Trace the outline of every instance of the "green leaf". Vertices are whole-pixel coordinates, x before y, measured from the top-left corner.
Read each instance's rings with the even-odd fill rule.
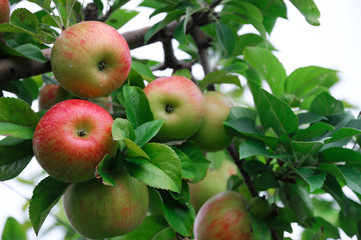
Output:
[[[244,57],[245,61],[259,72],[267,81],[271,89],[273,94],[279,97],[282,97],[284,92],[284,85],[286,77],[286,73],[284,67],[276,57],[269,51],[263,48],[257,47],[247,47],[244,51]]]
[[[4,23],[0,24],[0,32],[4,32],[19,33],[27,33],[27,31],[26,30],[16,26],[9,23]]]
[[[135,131],[135,138],[134,142],[139,146],[141,147],[143,146],[151,140],[158,132],[162,126],[164,121],[163,119],[159,119],[144,123],[136,128]]]
[[[340,147],[331,147],[333,148],[328,148],[322,151],[319,156],[319,161],[322,163],[346,163],[347,165],[354,166],[361,166],[361,154],[358,152],[351,149]]]
[[[30,219],[33,225],[34,230],[37,236],[39,231],[47,216],[52,208],[59,200],[64,193],[68,185],[68,184],[56,180],[49,176],[48,176],[39,183],[34,189],[32,197],[30,201],[29,210]]]
[[[29,163],[34,155],[32,154],[34,153],[31,153],[27,155],[19,158],[9,163],[4,164],[0,166],[0,181],[3,181],[12,179],[18,176],[25,168]]]
[[[306,113],[301,113],[297,115],[297,116],[299,120],[299,125],[315,123],[323,120],[327,120],[328,119],[324,116],[310,112],[304,112]]]
[[[236,106],[234,107],[232,107],[227,119],[227,121],[234,120],[242,118],[248,118],[252,120],[254,122],[256,122],[257,114],[257,113],[255,110],[247,108]]]
[[[167,221],[174,230],[183,236],[191,236],[192,234],[192,229],[195,217],[195,211],[194,209],[191,205],[190,208],[186,207],[181,204],[176,200],[175,200],[166,192],[162,192],[163,206],[163,210],[165,217]]]
[[[133,86],[137,86],[141,88],[144,88],[145,86],[144,81],[142,75],[132,68],[131,68],[130,72],[128,76],[128,80],[130,85]]]
[[[361,130],[353,128],[352,128],[345,127],[338,130],[332,134],[331,134],[329,139],[326,140],[326,144],[327,143],[331,142],[336,141],[347,138],[352,138],[350,137],[356,136],[360,134],[361,134]]]
[[[12,217],[8,217],[5,223],[5,224],[2,235],[2,240],[26,240],[27,238],[26,234],[26,230],[17,220]]]
[[[139,227],[138,227],[134,230],[128,234],[124,236],[124,240],[149,240],[153,239],[157,236],[159,232],[168,227],[168,225],[164,218],[160,216],[155,215],[151,215],[146,217]]]
[[[0,47],[1,52],[6,53],[11,55],[23,57],[38,61],[43,63],[47,62],[47,61],[41,51],[40,48],[30,43],[25,43],[27,44],[20,45],[15,48],[13,48],[2,43],[1,42]]]
[[[130,1],[128,0],[115,0],[111,6],[111,8],[110,8],[112,11],[119,8],[125,4],[126,3]]]
[[[285,102],[273,95],[269,93],[263,89],[256,87],[251,88],[251,89],[258,114],[260,117],[261,122],[264,129],[272,128],[276,132],[279,137],[285,134],[289,135],[298,131],[298,119],[292,110]]]
[[[182,179],[187,179],[192,180],[197,176],[197,172],[195,166],[194,166],[192,161],[186,154],[176,147],[173,147],[174,152],[175,151],[179,158],[181,162],[182,168]]]
[[[24,8],[19,8],[15,10],[14,10],[10,17],[10,24],[12,24],[18,27],[23,29],[25,31],[30,34],[37,34],[38,32],[38,28],[39,22],[36,16],[28,10]]]
[[[322,122],[317,122],[317,123],[310,125],[308,128],[304,129],[300,129],[297,133],[293,138],[293,140],[300,141],[310,141],[316,139],[320,139],[325,133],[329,131],[334,130],[334,128],[332,125]]]
[[[120,28],[137,15],[140,12],[124,9],[117,9],[109,16],[106,22],[109,25],[115,28],[115,29],[119,29]]]
[[[150,108],[149,102],[144,92],[141,88],[127,85],[123,85],[123,92],[125,100],[126,114],[128,119],[134,128],[135,128],[141,125],[146,122],[153,120],[153,115]]]
[[[239,151],[240,159],[246,158],[254,156],[262,156],[270,158],[278,158],[276,159],[282,158],[286,158],[289,156],[287,155],[281,155],[273,154],[266,149],[264,145],[259,142],[255,141],[247,141],[242,143],[241,143],[239,147]]]
[[[151,81],[155,79],[155,77],[152,72],[148,65],[143,63],[139,61],[135,61],[133,58],[132,62],[132,66],[131,66],[133,70],[137,72],[142,78],[148,81]]]
[[[0,141],[0,166],[2,166],[16,161],[33,153],[32,143],[33,142],[29,140],[25,141],[22,139],[14,138],[10,137],[6,137]]]
[[[320,18],[320,13],[316,5],[313,0],[290,0],[290,1],[301,13],[305,18],[308,23],[315,26],[319,26],[320,24],[318,19]]]
[[[197,173],[195,177],[193,179],[192,183],[195,183],[200,181],[206,176],[210,162],[205,158],[203,152],[197,144],[193,142],[189,141],[188,141],[179,146],[178,144],[177,148],[185,154],[192,162],[195,169]]]
[[[247,172],[248,173],[253,176],[257,175],[270,170],[265,164],[258,160],[249,160],[244,163],[244,168]]]
[[[360,184],[361,180],[361,171],[358,169],[352,167],[346,166],[338,166],[346,181],[348,187],[349,187],[354,191],[360,194],[361,194],[361,188]]]
[[[200,83],[200,89],[203,90],[210,84],[214,84],[215,83],[219,84],[220,83],[228,83],[233,84],[239,87],[242,87],[240,81],[238,77],[234,75],[229,75],[228,72],[223,70],[218,70],[220,71],[215,71],[208,74],[205,77]]]
[[[34,129],[30,127],[23,126],[16,124],[4,122],[0,122],[0,135],[6,136],[10,136],[22,139],[32,139],[34,131]]]
[[[345,112],[344,111],[343,103],[341,101],[337,100],[328,93],[327,92],[323,92],[315,97],[311,104],[310,110],[314,113],[326,116],[341,113]]]
[[[219,21],[217,21],[216,26],[216,31],[217,37],[223,48],[226,52],[228,56],[232,55],[234,51],[236,42],[234,34],[231,28],[231,27],[226,24]]]
[[[311,95],[321,86],[329,88],[334,84],[339,81],[336,70],[329,69],[315,66],[310,66],[297,69],[288,76],[285,83],[286,89],[286,93],[294,94],[296,97],[303,98],[307,96]]]
[[[320,188],[322,188],[324,182],[326,178],[326,174],[325,172],[321,172],[315,171],[309,168],[299,168],[297,170],[304,180],[309,184],[311,193]]]
[[[138,157],[143,158],[150,159],[146,152],[139,146],[134,142],[129,139],[122,139],[122,140],[125,144],[127,148],[127,152],[126,156],[132,158],[136,158]]]
[[[299,152],[303,154],[302,157],[305,158],[306,158],[311,155],[318,153],[318,152],[323,146],[324,145],[320,142],[314,141],[303,142],[299,141],[292,141],[292,145],[294,149],[295,152]]]
[[[15,98],[9,98],[1,97],[0,100],[0,122],[4,122],[16,124],[26,127],[30,127],[35,129],[36,126],[39,120],[38,116],[36,114],[31,108],[28,104],[26,104],[23,100]]]
[[[115,170],[114,166],[116,159],[112,157],[108,154],[106,154],[100,163],[97,165],[96,170],[97,178],[101,178],[104,185],[115,186],[115,181],[113,176],[114,176],[111,172]]]
[[[279,186],[277,177],[274,172],[270,171],[266,171],[257,176],[256,177],[254,181],[256,187],[258,191],[263,191],[267,190],[271,188],[278,188]]]
[[[134,140],[135,138],[135,132],[132,126],[128,120],[127,119],[117,118],[116,118],[113,123],[112,126],[112,134],[113,140],[117,141],[122,140],[128,138],[126,139]]]
[[[184,18],[180,24],[178,25],[174,31],[174,36],[177,41],[181,44],[188,44],[188,41],[186,36],[187,26],[189,20],[193,12],[193,11],[191,7],[187,7],[186,9],[186,13]]]
[[[180,160],[175,152],[168,146],[163,144],[153,143],[149,143],[143,147],[144,152],[149,156],[149,160],[142,158],[126,158],[127,162],[126,166],[129,173],[134,177],[142,181],[151,187],[173,191],[178,193],[181,191],[182,177],[182,172]]]
[[[259,219],[253,216],[251,216],[252,218],[252,228],[254,239],[270,240],[272,239],[271,235],[271,231],[269,227],[266,222]]]

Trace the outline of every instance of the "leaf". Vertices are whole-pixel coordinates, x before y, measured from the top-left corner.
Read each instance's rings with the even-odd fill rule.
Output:
[[[101,178],[104,185],[115,186],[115,184],[116,184],[113,176],[114,176],[111,172],[115,170],[114,166],[116,159],[112,157],[108,154],[106,154],[100,163],[97,165],[96,170],[96,176],[97,178]]]
[[[31,222],[32,222],[35,233],[38,235],[40,229],[47,216],[52,208],[59,200],[64,193],[68,185],[68,184],[56,180],[49,176],[48,176],[39,183],[34,189],[32,197],[30,201],[29,208],[29,213]]]
[[[252,220],[252,228],[254,239],[270,240],[272,239],[271,235],[271,231],[269,227],[266,222],[259,219],[255,217],[251,216]]]
[[[290,0],[290,1],[301,13],[305,18],[308,23],[315,26],[319,26],[320,24],[318,20],[320,17],[320,13],[316,5],[313,0]]]
[[[125,9],[117,9],[110,15],[106,21],[107,24],[115,28],[115,29],[119,29],[120,28],[133,18],[138,15],[139,12]]]
[[[206,75],[204,79],[201,81],[199,86],[201,90],[203,90],[210,84],[211,84],[218,83],[216,84],[223,83],[228,83],[233,84],[239,87],[242,87],[240,81],[238,77],[234,75],[229,75],[227,71],[221,70],[217,71],[215,71],[210,73]]]
[[[34,131],[34,129],[30,127],[22,126],[17,124],[4,122],[0,122],[0,135],[6,136],[10,136],[22,139],[32,139]]]
[[[292,141],[292,145],[294,149],[295,152],[299,152],[303,154],[302,156],[303,158],[307,158],[310,155],[316,154],[323,146],[323,145],[321,142],[313,141],[304,142],[300,141]]]
[[[31,108],[28,104],[26,104],[23,100],[15,98],[9,98],[1,97],[0,100],[0,122],[4,122],[16,124],[27,127],[35,128],[39,120],[38,116],[36,114]]]
[[[239,147],[239,154],[240,159],[246,158],[254,156],[262,156],[270,158],[278,158],[276,159],[282,158],[286,158],[289,156],[287,155],[279,155],[270,153],[264,146],[264,145],[259,142],[255,141],[247,141],[242,143],[241,143]]]
[[[347,138],[352,138],[350,137],[356,136],[360,134],[361,134],[361,130],[353,128],[352,128],[345,127],[338,130],[332,134],[331,134],[329,139],[326,140],[326,144],[327,143],[331,142],[336,141]]]
[[[320,152],[319,159],[320,163],[346,163],[351,166],[361,166],[361,154],[358,152],[351,149],[339,147],[331,147],[333,148],[328,148]]]
[[[130,1],[128,0],[115,0],[111,6],[110,9],[113,10],[117,9],[124,5],[126,3]]]
[[[12,25],[9,23],[3,23],[1,24],[0,25],[0,32],[4,32],[19,33],[27,33],[27,31],[21,28],[14,25]]]
[[[299,125],[315,123],[323,120],[327,120],[328,119],[324,116],[310,112],[304,112],[306,113],[301,113],[297,115],[297,116],[299,120]]]
[[[186,36],[187,30],[187,25],[190,18],[193,12],[192,8],[191,7],[187,7],[186,9],[186,13],[184,18],[174,31],[174,38],[181,44],[188,44],[188,41]]]
[[[47,62],[47,61],[41,51],[40,48],[30,43],[25,43],[27,44],[20,45],[14,48],[13,48],[2,43],[0,43],[0,50],[2,53],[6,53],[11,55],[23,57],[34,60],[44,63]]]
[[[31,153],[27,155],[19,158],[9,163],[4,164],[0,166],[0,181],[3,181],[12,179],[18,176],[25,168],[29,163],[34,155],[32,154],[34,153]]]
[[[122,139],[122,140],[125,144],[127,148],[127,152],[126,156],[131,158],[135,158],[139,157],[143,158],[150,159],[148,155],[142,149],[142,148],[135,143],[129,139]]]
[[[318,189],[322,187],[324,182],[326,178],[326,174],[325,172],[321,172],[315,171],[309,168],[299,168],[297,170],[304,180],[309,184],[311,193]]]
[[[134,142],[139,146],[141,147],[143,146],[151,140],[158,132],[162,126],[164,121],[163,119],[158,119],[156,120],[155,120],[144,123],[136,128],[135,131],[135,138]]]
[[[135,132],[132,126],[128,120],[127,119],[117,118],[113,121],[112,128],[112,134],[113,140],[117,141],[122,140],[128,138],[126,139],[134,140],[135,138]]]
[[[254,122],[256,122],[257,114],[257,113],[255,110],[247,108],[236,106],[234,107],[232,107],[227,119],[227,121],[232,120],[243,118],[248,118],[252,120]]]
[[[278,181],[277,177],[274,172],[268,171],[266,171],[257,176],[256,177],[254,181],[256,187],[258,191],[263,191],[267,190],[271,188],[275,188],[279,187]]]
[[[134,128],[135,128],[139,126],[146,122],[153,120],[153,115],[150,108],[149,102],[144,92],[141,88],[127,85],[123,85],[123,92],[125,100],[126,114],[128,119]]]
[[[132,68],[131,68],[130,72],[128,76],[128,80],[130,85],[133,86],[137,86],[141,88],[143,88],[145,87],[144,82],[142,75]]]
[[[304,129],[300,129],[293,138],[293,140],[300,141],[311,141],[315,139],[320,139],[325,133],[329,131],[334,130],[334,128],[332,125],[322,122],[317,122],[317,123],[310,125],[308,128]]]
[[[17,220],[12,217],[8,217],[5,223],[5,224],[2,235],[2,240],[25,240],[27,239],[26,234],[26,230]]]
[[[270,170],[265,164],[258,160],[249,160],[244,163],[244,168],[247,172],[249,174],[253,176],[257,175]]]
[[[197,144],[193,142],[189,141],[188,141],[176,147],[186,155],[188,156],[188,157],[192,162],[195,169],[197,173],[195,177],[193,179],[192,183],[195,183],[200,181],[206,176],[210,162],[204,157],[203,152]]]
[[[361,194],[361,188],[360,184],[361,180],[361,171],[357,169],[346,165],[347,166],[338,166],[346,181],[348,187],[349,187],[354,191],[360,194]]]
[[[310,110],[314,113],[326,116],[341,113],[345,112],[344,111],[343,103],[341,101],[337,100],[328,93],[327,92],[323,92],[315,97],[311,104]]]
[[[262,89],[254,86],[251,90],[253,94],[254,101],[256,106],[256,109],[260,118],[264,130],[271,128],[275,131],[278,136],[285,134],[289,135],[298,131],[298,119],[292,110],[285,102],[273,95]]]
[[[142,158],[126,158],[127,162],[126,166],[129,173],[134,177],[142,181],[151,187],[173,191],[178,193],[181,191],[182,177],[182,173],[181,164],[179,159],[176,153],[168,146],[164,144],[154,143],[149,143],[143,147],[144,152],[149,156],[149,160]]]
[[[168,225],[164,218],[160,216],[154,215],[149,215],[151,216],[147,216],[141,224],[141,225],[131,232],[124,236],[124,240],[149,240],[153,239],[157,236],[159,232],[168,227]]]
[[[232,55],[234,51],[236,42],[234,34],[231,28],[231,27],[224,23],[219,21],[217,21],[216,26],[216,31],[217,37],[223,48],[226,52],[228,56]]]
[[[269,51],[263,48],[259,47],[247,47],[244,51],[244,57],[245,61],[259,72],[267,81],[271,89],[273,94],[279,97],[282,97],[284,92],[284,85],[286,78],[286,74],[285,70],[283,66],[277,58]]]
[[[155,77],[152,72],[148,65],[143,63],[139,61],[135,61],[133,58],[132,62],[132,66],[131,64],[132,69],[138,73],[143,78],[148,81],[151,81],[155,79]]]
[[[187,179],[192,180],[197,176],[197,172],[195,166],[194,166],[192,161],[186,154],[176,147],[173,147],[174,152],[175,151],[179,158],[181,162],[182,168],[182,179]]]
[[[11,13],[10,19],[10,23],[22,29],[28,33],[31,34],[37,34],[38,32],[38,28],[39,22],[36,16],[28,10],[24,8],[19,8],[15,10]]]

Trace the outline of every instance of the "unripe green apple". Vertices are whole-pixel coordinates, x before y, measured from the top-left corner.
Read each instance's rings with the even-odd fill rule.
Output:
[[[5,23],[9,22],[10,11],[10,7],[9,0],[0,0],[0,25],[1,23]]]
[[[223,122],[226,121],[231,109],[234,105],[231,99],[225,94],[216,91],[207,92],[204,96],[205,102],[205,114],[204,121],[198,131],[191,138],[191,140],[195,141],[203,150],[209,152],[213,152],[218,151],[228,146],[232,141],[233,137],[227,134],[224,127]]]
[[[249,211],[256,217],[260,219],[262,219],[266,218],[269,214],[271,210],[269,202],[264,198],[260,197],[253,197],[249,202]]]
[[[123,37],[112,27],[104,23],[96,21],[84,21],[76,24],[68,28],[58,36],[52,49],[51,56],[51,64],[54,75],[61,85],[69,92],[79,97],[86,98],[95,98],[105,96],[117,89],[125,82],[130,71],[131,63],[130,51],[127,43]]]
[[[197,214],[194,223],[194,237],[198,240],[248,240],[253,239],[253,236],[251,226],[251,219],[245,207],[245,201],[239,193],[230,191],[217,194],[205,202]]]
[[[110,186],[104,185],[99,179],[94,179],[86,182],[76,183],[69,186],[64,195],[63,202],[64,210],[69,221],[76,231],[86,238],[96,239],[103,238],[109,238],[125,234],[137,228],[145,218],[148,209],[149,201],[149,196],[147,186],[138,180],[132,177],[124,170],[113,175],[116,186]]]
[[[83,100],[75,99],[60,102],[51,108],[40,120],[34,132],[33,141],[33,150],[36,158],[43,169],[52,177],[60,181],[71,183],[89,180],[94,177],[95,168],[101,161],[106,154],[115,155],[117,148],[117,143],[113,141],[111,131],[113,120],[112,116],[103,108],[94,103]]]
[[[232,162],[228,160],[223,160],[222,164],[219,169],[209,169],[206,176],[202,181],[195,183],[190,183],[189,186],[190,196],[191,202],[194,208],[197,212],[200,208],[208,199],[217,194],[221,192],[225,192],[227,189],[227,182],[229,177],[238,173],[238,169],[236,165]]]
[[[68,92],[63,88],[59,85],[55,84],[46,84],[40,89],[39,94],[39,109],[41,110],[45,110],[49,109],[56,104],[69,98],[70,96]]]
[[[154,119],[163,119],[165,120],[160,130],[156,136],[157,141],[185,140],[192,136],[199,128],[203,122],[205,109],[204,108],[204,100],[201,92],[197,85],[187,78],[180,76],[167,77],[159,78],[149,83],[144,89],[145,94],[146,94],[150,104],[151,110],[154,116]]]

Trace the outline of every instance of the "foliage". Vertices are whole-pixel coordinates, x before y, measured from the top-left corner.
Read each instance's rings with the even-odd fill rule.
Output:
[[[291,223],[296,223],[305,229],[302,238],[308,239],[340,238],[338,227],[350,236],[360,236],[361,212],[361,155],[360,148],[361,120],[352,115],[343,102],[333,97],[329,90],[338,80],[337,71],[316,66],[308,66],[297,69],[288,76],[282,64],[273,53],[275,49],[268,40],[278,18],[287,18],[287,9],[283,0],[225,0],[221,1],[199,0],[143,0],[139,6],[154,9],[150,18],[165,12],[165,18],[147,30],[143,45],[150,42],[170,24],[176,21],[177,25],[171,37],[179,41],[179,49],[189,54],[185,62],[193,64],[200,62],[206,71],[204,79],[194,79],[192,71],[173,66],[174,73],[190,77],[205,91],[213,88],[220,92],[219,85],[226,83],[233,87],[227,93],[240,103],[244,97],[237,93],[250,90],[254,105],[249,107],[235,106],[224,124],[229,134],[236,137],[231,146],[221,151],[234,160],[240,168],[243,177],[230,177],[228,189],[238,189],[234,184],[248,187],[252,196],[265,195],[271,206],[270,214],[261,220],[253,216],[252,224],[256,239],[283,239],[285,232],[292,232]],[[162,126],[163,120],[154,120],[148,101],[143,91],[144,83],[155,78],[152,71],[158,66],[152,60],[134,58],[128,82],[111,94],[114,120],[112,132],[114,140],[119,141],[119,150],[116,157],[105,156],[97,171],[105,184],[114,184],[110,172],[119,167],[125,166],[130,175],[148,184],[150,196],[149,214],[140,227],[131,233],[115,239],[165,239],[191,237],[195,212],[190,202],[188,183],[201,181],[205,176],[210,163],[217,164],[223,159],[214,159],[212,154],[204,153],[194,142],[188,141],[175,144],[151,142],[153,138]],[[4,181],[17,177],[28,164],[33,156],[31,141],[34,129],[43,112],[34,112],[30,106],[38,97],[39,89],[43,82],[54,81],[51,74],[45,74],[0,83],[1,90],[14,93],[18,98],[0,98],[0,134],[5,136],[0,142],[0,180]],[[42,62],[47,62],[41,51],[52,45],[61,30],[85,19],[83,6],[76,0],[31,0],[43,9],[33,13],[23,8],[13,10],[9,23],[0,24],[0,31],[4,42],[0,42],[0,57],[18,56]],[[37,234],[51,208],[59,201],[67,185],[47,177],[34,188],[34,194],[30,202],[30,218]],[[129,11],[122,8],[127,1],[118,0],[105,2],[93,0],[98,9],[97,18],[118,29],[138,14],[137,10]],[[312,0],[291,0],[310,24],[318,26],[320,13]],[[3,239],[26,239],[24,227],[9,216],[4,229]],[[80,237],[65,224],[66,220],[59,220],[57,224],[64,225],[67,240]],[[257,30],[257,34],[239,34],[244,25],[251,25]],[[342,191],[346,186],[354,192],[359,201],[353,200]],[[213,61],[209,63],[209,73],[201,56],[205,52]],[[207,38],[205,46],[196,31],[201,31]],[[245,86],[241,85],[242,78],[248,80]],[[328,193],[333,200],[323,198]]]

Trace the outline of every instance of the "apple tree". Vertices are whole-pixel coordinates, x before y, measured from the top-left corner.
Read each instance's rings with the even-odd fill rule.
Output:
[[[21,173],[31,161],[38,161],[44,170],[29,182],[34,191],[28,203],[28,222],[20,223],[10,216],[3,228],[2,239],[27,239],[26,231],[31,228],[40,236],[60,225],[66,239],[100,238],[157,240],[174,239],[286,239],[285,234],[293,232],[292,223],[303,228],[302,239],[339,239],[341,230],[349,236],[361,237],[361,154],[360,149],[361,119],[351,113],[348,105],[332,96],[330,89],[339,79],[336,70],[315,66],[305,66],[287,74],[282,64],[273,53],[276,49],[272,44],[272,31],[279,18],[287,19],[287,8],[284,0],[142,0],[131,10],[124,8],[132,1],[114,0],[86,2],[74,0],[29,0],[41,10],[14,7],[25,0],[0,0],[0,135],[0,179],[4,184],[8,181],[27,181]],[[320,12],[313,0],[289,0],[305,18],[305,24],[319,25]],[[145,9],[152,9],[150,20],[163,15],[160,21],[150,26],[122,32],[122,27]],[[157,42],[162,43],[164,60],[159,62],[152,60],[145,47]],[[141,47],[145,49],[142,58],[132,56],[130,51]],[[42,225],[51,217],[56,219],[55,225],[43,229]],[[243,33],[243,28],[249,25],[255,29],[255,33]],[[187,57],[181,60],[175,50],[186,53]],[[356,199],[345,193],[345,188],[354,193]],[[54,206],[61,210],[55,213]]]

